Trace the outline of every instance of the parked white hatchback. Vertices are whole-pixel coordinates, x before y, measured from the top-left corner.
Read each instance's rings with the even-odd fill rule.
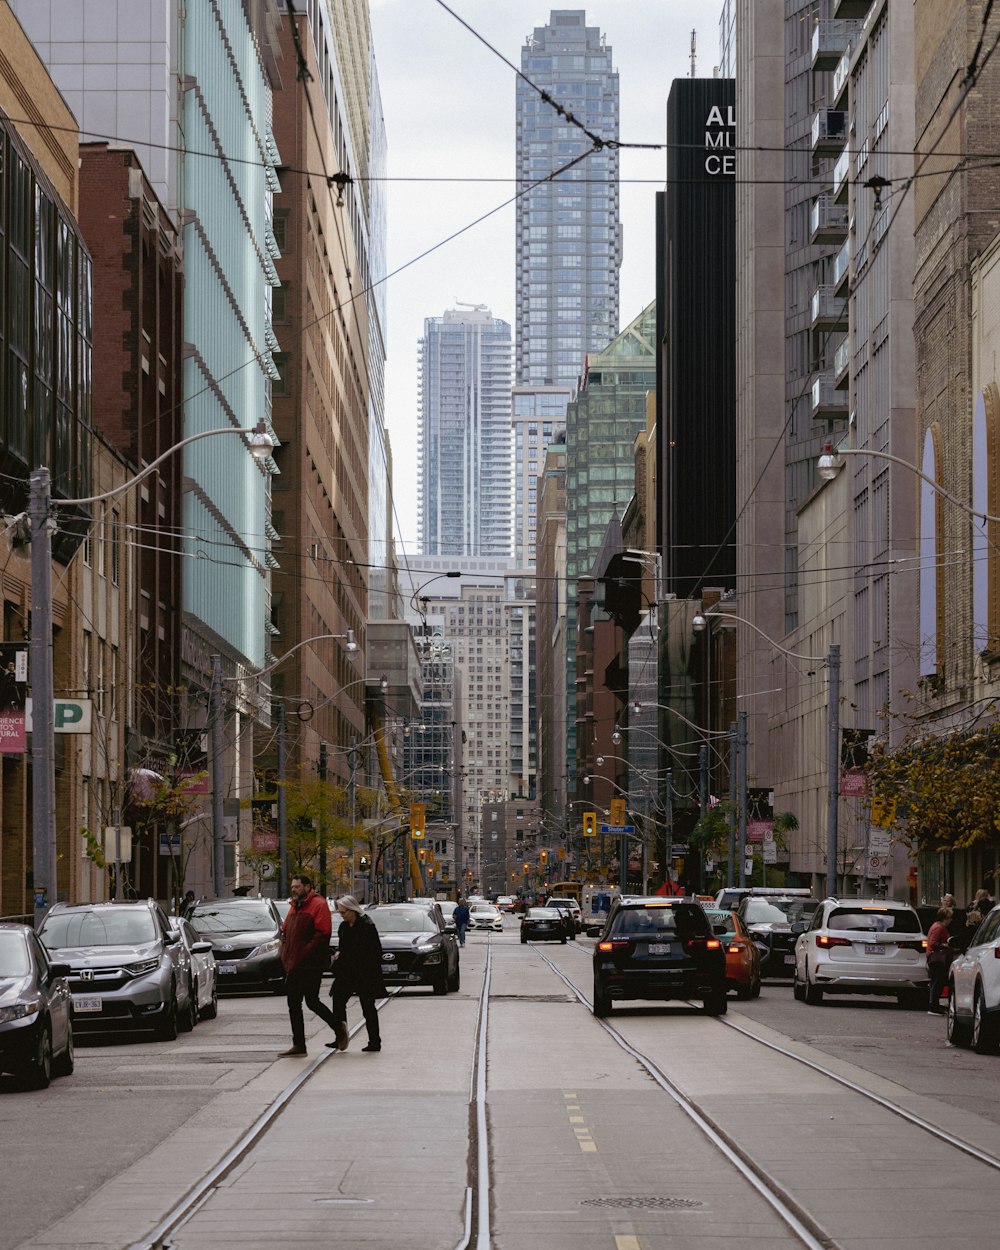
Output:
[[[1000,906],[992,909],[982,921],[965,951],[956,955],[949,970],[949,991],[947,1015],[947,1036],[952,1044],[963,1047],[971,1045],[980,1054],[995,1053],[1000,1045]]]
[[[891,900],[826,898],[818,906],[810,922],[795,943],[794,996],[810,1004],[820,1004],[825,993],[895,995],[902,1006],[926,1007],[929,978],[926,956],[926,941],[917,912],[906,903]]]

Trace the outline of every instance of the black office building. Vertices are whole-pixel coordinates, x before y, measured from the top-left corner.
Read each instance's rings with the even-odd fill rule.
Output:
[[[658,196],[657,249],[657,456],[658,536],[663,558],[664,589],[682,598],[699,596],[703,586],[735,587],[735,150],[735,87],[733,79],[683,79],[674,81],[668,100],[667,126],[668,150],[666,191]]]

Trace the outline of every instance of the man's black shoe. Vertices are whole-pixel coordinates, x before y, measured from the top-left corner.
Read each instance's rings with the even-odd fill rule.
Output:
[[[363,1052],[379,1052],[381,1048],[380,1044],[376,1045],[372,1045],[368,1044],[362,1048]]]
[[[306,1046],[296,1046],[294,1045],[284,1052],[281,1052],[278,1057],[292,1057],[307,1055],[307,1050]]]

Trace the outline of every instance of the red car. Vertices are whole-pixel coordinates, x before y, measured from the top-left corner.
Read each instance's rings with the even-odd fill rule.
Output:
[[[761,959],[759,950],[742,922],[735,912],[714,908],[704,908],[716,935],[723,939],[726,959],[726,979],[728,988],[735,990],[737,999],[745,1000],[759,997],[761,986]]]

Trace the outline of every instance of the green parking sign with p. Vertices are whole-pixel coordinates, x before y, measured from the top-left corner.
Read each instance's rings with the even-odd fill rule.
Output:
[[[55,699],[54,704],[54,729],[55,733],[74,734],[87,734],[91,733],[92,713],[92,701],[88,699]],[[32,726],[32,718],[31,714],[32,702],[30,697],[26,702],[26,730],[30,733]]]

